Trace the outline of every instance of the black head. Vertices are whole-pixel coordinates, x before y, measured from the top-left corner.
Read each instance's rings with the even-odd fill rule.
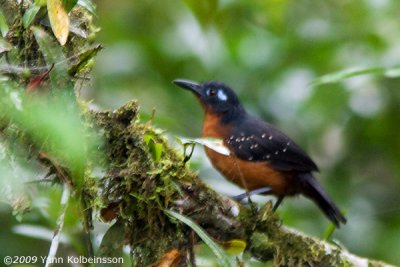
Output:
[[[202,104],[204,108],[209,109],[214,112],[224,114],[231,113],[237,111],[244,111],[235,92],[229,87],[223,83],[215,81],[204,82],[199,84],[195,82],[184,80],[178,79],[173,81],[173,83],[185,89],[189,90],[196,95]]]

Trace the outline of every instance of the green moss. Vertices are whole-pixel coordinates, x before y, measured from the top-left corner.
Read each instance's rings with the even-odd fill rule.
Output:
[[[129,242],[132,248],[132,254],[139,265],[148,264],[156,260],[158,256],[171,246],[182,247],[182,244],[187,243],[187,238],[183,233],[180,225],[171,223],[162,210],[171,208],[176,200],[182,198],[181,185],[194,179],[196,175],[182,164],[182,156],[169,146],[167,141],[153,125],[149,123],[142,124],[137,120],[138,110],[137,102],[131,101],[124,106],[113,112],[109,111],[94,114],[95,121],[105,139],[103,150],[107,153],[107,173],[102,179],[98,188],[102,188],[101,201],[95,199],[92,203],[101,203],[100,207],[113,207],[117,212],[116,216],[120,217],[128,229]],[[155,161],[152,156],[150,149],[143,138],[147,135],[151,135],[155,142],[163,146],[163,151],[159,160]]]
[[[294,234],[290,231],[282,227],[279,219],[276,214],[272,211],[272,203],[266,203],[260,210],[257,215],[257,219],[252,221],[254,221],[254,225],[249,233],[250,239],[249,241],[251,249],[251,253],[257,258],[263,261],[273,261],[276,266],[345,266],[349,263],[345,263],[340,257],[341,248],[333,248],[328,254],[326,248],[322,243],[299,233]]]

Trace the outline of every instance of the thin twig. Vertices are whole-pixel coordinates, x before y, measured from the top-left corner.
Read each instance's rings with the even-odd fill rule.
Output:
[[[87,207],[84,196],[83,195],[81,200],[82,214],[82,221],[83,229],[84,241],[86,248],[86,255],[89,259],[94,257],[94,253],[92,243],[90,232],[93,226],[92,224],[92,220],[91,215],[92,211],[91,208]],[[93,263],[92,265],[88,265],[90,266],[94,266]]]
[[[46,261],[45,267],[49,267],[52,266],[58,249],[61,233],[64,223],[65,214],[67,209],[69,197],[70,197],[70,191],[68,185],[64,184],[64,187],[60,203],[62,211],[57,221],[57,227],[55,230],[54,234]]]

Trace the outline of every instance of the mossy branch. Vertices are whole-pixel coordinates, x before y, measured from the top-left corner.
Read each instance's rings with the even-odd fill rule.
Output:
[[[113,217],[117,217],[125,223],[133,253],[136,257],[140,258],[139,265],[146,265],[153,262],[167,250],[177,248],[183,254],[191,255],[193,241],[191,229],[171,221],[162,213],[163,209],[173,209],[189,217],[208,232],[217,242],[243,238],[247,244],[247,250],[253,257],[263,261],[273,261],[276,266],[390,266],[384,263],[358,257],[339,247],[282,226],[280,220],[272,210],[270,201],[256,212],[250,208],[217,193],[204,184],[196,174],[183,163],[184,155],[171,147],[161,133],[149,123],[141,123],[136,119],[138,107],[136,102],[131,102],[113,112],[92,113],[95,122],[102,130],[107,144],[104,148],[108,155],[109,165],[108,173],[103,179],[107,186],[103,190],[103,202],[115,212]],[[144,140],[146,135],[152,135],[155,141],[163,145],[163,152],[161,158],[155,162]]]

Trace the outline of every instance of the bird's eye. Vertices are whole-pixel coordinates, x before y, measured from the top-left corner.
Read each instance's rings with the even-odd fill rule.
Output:
[[[207,90],[206,93],[208,97],[215,97],[220,101],[226,101],[228,97],[227,96],[223,89],[219,88],[215,89],[213,88],[211,88]]]
[[[213,96],[217,95],[217,90],[212,88],[213,89],[209,89],[207,92],[208,97],[209,96]]]

